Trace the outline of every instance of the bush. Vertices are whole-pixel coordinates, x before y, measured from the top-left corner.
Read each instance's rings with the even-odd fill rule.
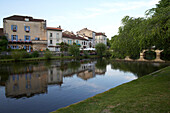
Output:
[[[64,54],[62,52],[61,57],[64,57]]]
[[[78,58],[80,55],[80,51],[78,46],[76,45],[72,45],[68,48],[70,49],[68,50],[70,54],[71,54],[75,57]]]
[[[46,58],[44,59],[50,60],[52,56],[51,52],[47,50],[48,51],[45,51],[44,57]]]
[[[98,43],[95,47],[96,50],[98,55],[101,57],[105,54],[106,50],[107,49],[105,44],[103,43]]]
[[[22,59],[24,55],[23,54],[21,51],[15,50],[13,52],[12,50],[12,55],[11,55],[14,60],[17,61]]]
[[[109,51],[106,51],[106,57],[108,57],[112,56],[112,55],[111,51],[107,50]]]
[[[34,57],[39,57],[39,52],[38,51],[34,51],[32,54],[32,57],[36,58]]]
[[[28,52],[24,51],[20,51],[22,55],[22,58],[31,58],[31,56]]]
[[[89,53],[86,51],[84,51],[84,56],[85,58],[89,58]]]

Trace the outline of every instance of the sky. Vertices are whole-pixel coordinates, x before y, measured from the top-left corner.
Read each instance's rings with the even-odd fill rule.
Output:
[[[63,30],[73,31],[75,33],[80,30],[84,28],[87,28],[94,31],[99,32],[105,32],[108,38],[111,39],[111,37],[117,34],[119,26],[121,26],[121,19],[126,16],[135,17],[145,17],[145,11],[147,10],[155,7],[155,4],[158,4],[159,0],[0,0],[0,28],[4,27],[3,26],[3,18],[15,15],[31,16],[34,18],[39,19],[43,19],[47,20],[47,27],[57,27],[60,25]]]

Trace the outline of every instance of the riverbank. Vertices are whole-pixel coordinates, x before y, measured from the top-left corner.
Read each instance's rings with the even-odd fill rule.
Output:
[[[27,61],[35,61],[48,60],[44,57],[38,57],[34,58],[24,58],[18,61],[16,61],[13,59],[1,59],[0,62],[1,63],[16,62],[20,62]],[[75,57],[71,56],[62,56],[64,57],[58,56],[53,56],[53,58],[52,56],[50,60],[64,59],[75,59]],[[89,56],[89,58],[98,58],[98,56],[96,55],[92,55],[94,56]],[[85,57],[81,56],[78,58],[82,59]]]
[[[122,112],[150,112],[159,113],[161,112],[165,113],[170,112],[170,66],[153,73],[132,81],[128,83],[126,83],[111,89],[110,90],[87,99],[78,103],[70,105],[70,106],[59,109],[58,110],[53,112],[54,113],[101,113]]]

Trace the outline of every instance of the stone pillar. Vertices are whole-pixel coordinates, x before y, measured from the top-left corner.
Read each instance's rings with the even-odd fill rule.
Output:
[[[164,61],[160,59],[160,53],[164,50],[155,50],[156,54],[156,59],[153,61]]]
[[[140,54],[140,58],[137,60],[142,61],[146,61],[144,58],[144,52],[147,50],[143,50]]]
[[[130,56],[126,56],[125,60],[133,60],[128,57]]]

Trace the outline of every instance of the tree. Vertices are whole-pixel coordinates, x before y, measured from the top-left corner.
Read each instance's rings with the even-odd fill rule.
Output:
[[[80,55],[80,51],[78,46],[76,45],[70,45],[68,49],[69,53],[73,55],[74,57],[78,58]]]
[[[107,49],[105,44],[103,43],[99,43],[97,44],[96,44],[95,48],[97,52],[97,54],[101,57],[105,54],[106,50]]]
[[[3,51],[7,50],[8,41],[6,37],[5,36],[1,36],[3,37],[0,37],[0,52]]]
[[[67,51],[68,51],[68,49],[69,45],[67,43],[61,42],[59,45],[60,45],[60,49],[62,52]],[[58,45],[58,43],[56,44]]]
[[[112,45],[112,48],[114,52],[113,55],[117,57],[134,56],[138,55],[143,49],[149,49],[153,48],[154,45],[155,49],[163,49],[165,53],[170,53],[170,29],[168,29],[170,25],[170,14],[169,16],[170,10],[170,2],[167,1],[169,0],[161,0],[156,6],[156,8],[151,9],[146,12],[146,18],[140,18],[142,17],[136,18],[125,16],[122,20],[122,24],[124,25],[119,27],[119,31],[117,36],[114,36],[113,40],[111,41]]]

